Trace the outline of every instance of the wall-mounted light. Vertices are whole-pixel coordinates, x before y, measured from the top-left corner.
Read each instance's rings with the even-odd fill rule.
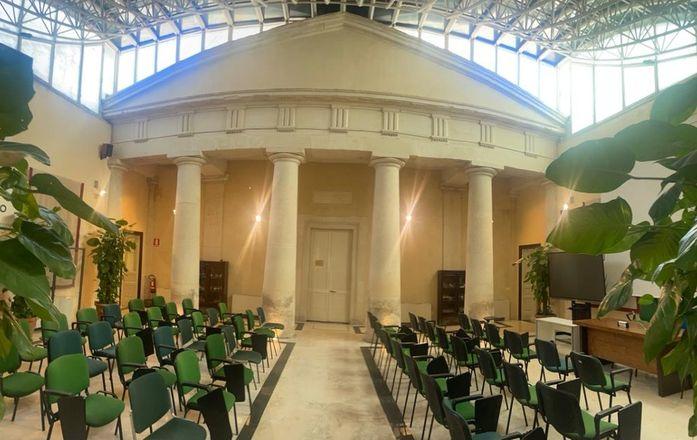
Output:
[[[406,222],[411,222],[413,218],[411,214],[407,214],[405,218],[406,220]]]
[[[255,223],[260,223],[262,219],[261,215],[257,214],[255,217]]]
[[[566,211],[570,208],[569,207],[568,203],[564,203],[562,207],[562,211]]]
[[[98,194],[99,194],[100,197],[104,197],[107,193],[108,192],[104,189],[103,189],[101,190],[100,190]]]
[[[174,214],[176,214],[176,209],[173,209],[172,212]]]

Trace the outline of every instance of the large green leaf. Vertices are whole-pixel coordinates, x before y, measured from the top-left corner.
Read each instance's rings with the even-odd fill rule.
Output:
[[[675,263],[678,267],[686,271],[689,270],[694,270],[694,267],[697,262],[697,223],[692,226],[690,230],[681,237],[679,244],[677,257]]]
[[[103,229],[116,232],[117,228],[107,217],[97,212],[93,209],[67,188],[55,177],[49,174],[35,174],[31,180],[31,185],[35,187],[37,192],[51,196],[65,209],[85,220]]]
[[[623,198],[618,198],[609,202],[593,204],[567,211],[547,238],[548,242],[560,249],[569,252],[596,255],[607,252],[620,243],[627,234],[632,221],[632,212],[628,203]]]
[[[650,362],[658,356],[666,347],[672,341],[677,330],[676,319],[679,305],[681,300],[681,296],[678,290],[672,286],[667,285],[662,288],[661,297],[656,311],[651,321],[644,340],[644,354],[646,363]]]
[[[53,273],[62,278],[70,279],[74,278],[76,270],[69,248],[51,230],[32,222],[27,221],[23,221],[21,225],[21,232],[17,237],[21,244],[50,269]]]
[[[635,161],[632,151],[620,145],[612,138],[587,141],[567,150],[551,163],[546,170],[546,178],[560,185],[573,190],[591,193],[599,193],[611,191],[619,187],[630,178],[629,172],[633,169]]]
[[[617,144],[622,146],[633,152],[637,161],[652,161],[680,155],[695,148],[697,141],[697,128],[690,125],[681,125],[677,127],[666,122],[657,120],[645,120],[622,130],[615,135],[615,140]]]
[[[49,293],[49,284],[42,262],[24,247],[17,238],[0,241],[0,283],[14,294],[22,296],[41,305],[46,309],[52,309],[53,305],[50,300]],[[41,313],[40,318],[51,319],[50,310]]]
[[[39,207],[39,217],[45,221],[47,225],[65,245],[69,247],[73,245],[74,241],[72,234],[63,220],[56,211],[43,207]]]
[[[687,180],[693,182],[697,181],[697,149],[675,161],[674,165],[676,169],[677,178],[682,178]]]
[[[676,183],[669,189],[661,194],[653,203],[649,210],[649,214],[654,221],[655,222],[668,217],[672,214],[682,191],[682,184]]]
[[[28,125],[33,118],[28,104],[34,94],[33,83],[32,58],[6,46],[0,44],[0,84],[2,84],[2,92],[0,92],[0,139],[14,135],[27,129]]]
[[[625,276],[617,283],[613,286],[603,299],[599,307],[598,313],[598,317],[602,317],[611,311],[619,308],[625,305],[626,303],[632,295],[633,289],[633,279],[628,275],[629,269],[625,270]]]
[[[663,91],[656,97],[651,110],[651,119],[662,121],[675,125],[684,121],[693,114],[697,106],[697,76],[694,76],[687,81],[674,85]]]
[[[643,274],[642,278],[647,279],[651,279],[657,267],[662,263],[676,257],[678,253],[679,242],[685,230],[679,227],[679,223],[668,227],[660,227],[652,229],[640,238],[632,247],[630,253],[630,258],[636,264],[638,268]]]
[[[612,253],[619,253],[627,251],[648,231],[650,227],[650,222],[645,221],[635,225],[631,225],[623,239],[613,246],[612,246],[603,252],[607,254]]]
[[[5,141],[0,140],[0,166],[9,166],[13,165],[26,156],[29,156],[46,165],[50,165],[50,159],[46,153],[43,150],[36,146],[31,144]]]

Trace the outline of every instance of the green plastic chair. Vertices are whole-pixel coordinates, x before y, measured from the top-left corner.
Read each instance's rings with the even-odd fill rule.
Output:
[[[244,319],[242,315],[235,315],[232,320],[232,324],[235,329],[237,340],[241,347],[246,348],[251,348],[252,344],[250,338],[251,332],[247,331],[245,327]]]
[[[47,346],[49,339],[56,333],[62,331],[70,330],[70,327],[68,323],[67,318],[64,314],[60,313],[58,315],[58,321],[45,320],[41,319],[41,335],[44,346]],[[81,344],[85,345],[86,341],[86,337],[81,337]]]
[[[147,309],[148,322],[149,326],[153,329],[157,329],[161,321],[166,321],[163,316],[161,308],[153,306]],[[169,326],[172,327],[172,332],[175,337],[178,336],[179,332],[178,328],[173,326]]]
[[[526,376],[527,375],[528,365],[531,360],[537,358],[537,353],[529,348],[535,344],[530,342],[528,333],[519,334],[519,333],[507,330],[504,330],[503,334],[504,345],[509,352],[509,362],[513,358],[524,363]]]
[[[247,321],[248,330],[254,333],[261,334],[267,337],[271,348],[271,354],[276,355],[276,348],[273,343],[274,339],[278,344],[280,350],[280,343],[278,340],[277,335],[273,328],[261,326],[255,328],[255,317],[251,309],[247,309],[245,313]]]
[[[118,332],[120,338],[120,334],[123,333],[123,325],[121,309],[119,304],[106,304],[102,306],[102,319],[110,324],[112,328]]]
[[[161,376],[165,384],[170,390],[172,405],[175,405],[174,391],[174,387],[176,383],[176,375],[164,367],[158,366],[148,366],[145,354],[142,340],[136,336],[131,336],[123,339],[116,345],[116,354],[117,372],[120,380],[123,386],[123,392],[121,399],[123,400],[128,389],[134,378],[134,372],[140,368],[152,368]]]
[[[600,395],[601,393],[609,395],[609,406],[612,406],[613,399],[620,390],[626,392],[629,403],[632,404],[631,395],[631,389],[633,374],[633,368],[625,367],[611,370],[609,373],[604,370],[601,361],[595,357],[575,352],[571,352],[571,359],[577,376],[581,381],[583,385],[583,392],[587,410],[588,408],[586,389],[597,393],[598,400],[600,408],[603,409],[602,401]],[[628,377],[628,381],[619,380],[616,376],[626,373]]]
[[[89,384],[89,369],[86,358],[82,353],[65,355],[51,361],[47,367],[45,377],[45,388],[42,392],[42,399],[45,413],[50,425],[47,439],[50,439],[54,424],[59,418],[58,412],[53,410],[53,406],[57,403],[60,397],[67,396],[79,396],[87,392]],[[93,428],[101,427],[116,421],[116,430],[122,440],[123,436],[121,422],[121,414],[125,407],[124,403],[111,393],[104,391],[100,391],[96,393],[88,394],[84,397],[85,401],[85,420],[88,427]]]
[[[141,320],[140,316],[137,312],[133,311],[126,314],[123,318],[123,328],[125,336],[131,336],[135,335],[143,329]]]
[[[87,327],[91,324],[99,321],[99,317],[95,308],[82,308],[77,311],[76,316],[76,321],[77,329],[82,336],[87,336]]]
[[[226,382],[225,372],[223,368],[225,364],[240,363],[227,357],[226,346],[223,334],[218,333],[209,335],[206,339],[206,349],[205,353],[208,370],[213,382],[220,381]],[[254,381],[254,375],[252,370],[248,367],[244,367],[243,380],[245,386],[249,397],[251,395],[249,384]],[[251,396],[249,400],[251,411]],[[256,389],[256,381],[255,386]]]
[[[221,303],[218,303],[218,308],[219,314],[223,322],[227,324],[230,324],[233,316],[235,315],[234,313],[230,313],[228,309],[227,304],[223,302],[219,302]]]
[[[527,380],[527,375],[520,364],[512,364],[504,362],[503,365],[508,388],[512,395],[510,404],[507,424],[506,429],[507,434],[509,430],[511,417],[513,409],[514,400],[518,402],[521,406],[526,426],[528,425],[527,418],[525,411],[525,407],[532,409],[534,413],[533,429],[537,426],[538,420],[537,416],[539,411],[538,398],[535,386],[529,384]]]
[[[80,342],[81,338],[77,330],[68,330],[54,333],[48,344],[48,358],[49,364],[54,361],[63,356],[73,354],[79,354],[84,355]],[[89,379],[101,375],[103,384],[103,388],[106,392],[106,384],[105,373],[108,368],[108,364],[94,357],[86,357],[86,361],[88,365],[88,369]]]
[[[34,362],[39,361],[38,373],[41,372],[43,361],[47,357],[48,353],[46,348],[42,346],[42,341],[33,341],[33,333],[31,328],[27,319],[20,319],[20,324],[23,331],[29,340],[32,341],[32,346],[29,352],[20,353],[20,359],[24,362],[29,362],[28,371],[31,371]]]
[[[113,330],[107,321],[100,321],[87,326],[88,339],[91,353],[95,357],[106,360],[109,371],[109,376],[112,392],[114,391],[113,378],[113,368],[116,357],[116,349],[113,337]]]
[[[264,327],[273,328],[271,329],[280,330],[284,330],[285,328],[283,324],[281,323],[268,322],[267,323],[264,309],[262,307],[258,307],[257,310],[257,315],[259,319],[260,324]]]
[[[187,316],[191,316],[191,314],[197,310],[193,305],[193,300],[189,298],[184,298],[182,301],[182,306],[184,315]]]
[[[475,380],[475,385],[478,390],[479,388],[476,370],[478,366],[478,360],[476,354],[474,353],[474,349],[477,345],[477,339],[467,339],[461,338],[455,335],[451,335],[450,340],[452,347],[456,372],[460,373],[463,367],[468,369],[472,374]]]
[[[261,364],[265,372],[262,355],[260,353],[250,350],[238,350],[234,327],[230,325],[222,325],[221,331],[225,339],[227,347],[227,357],[234,361],[245,362],[249,365],[254,364],[256,365],[257,374],[255,379],[258,379],[259,375],[259,364]]]
[[[157,295],[152,297],[152,306],[161,308],[166,307],[166,302],[164,297],[162,296]]]
[[[205,340],[195,339],[194,334],[192,322],[191,318],[184,318],[177,321],[177,325],[181,338],[181,344],[182,348],[193,350],[201,353],[205,352]]]
[[[16,371],[20,368],[22,360],[15,345],[11,345],[9,354],[5,357],[0,357],[0,394],[5,397],[14,399],[14,408],[11,420],[14,422],[20,398],[28,396],[40,390],[44,384],[44,380],[42,376],[36,373],[30,372],[24,372]],[[42,427],[43,431],[44,425],[43,415],[41,415]]]
[[[167,320],[173,323],[175,323],[177,319],[179,316],[176,304],[175,302],[168,302],[165,307],[165,309],[167,316]]]
[[[142,376],[132,381],[130,385],[129,402],[130,400],[132,422],[135,433],[141,433],[149,428],[151,432],[147,439],[199,440],[206,440],[206,432],[204,428],[191,421],[176,417],[171,418],[153,430],[153,425],[163,418],[172,408],[167,391],[167,384],[161,375],[151,373]]]
[[[205,319],[202,312],[195,310],[190,315],[193,327],[194,336],[198,339],[205,339],[206,332]]]
[[[145,311],[145,308],[143,300],[139,298],[135,298],[130,300],[129,299],[128,306],[129,312],[132,312]]]
[[[201,384],[201,374],[196,353],[190,350],[184,350],[177,355],[175,361],[175,368],[177,379],[177,385],[180,402],[184,407],[184,418],[190,410],[196,411],[200,411],[198,404],[198,399],[204,396],[214,388],[210,385],[205,385]],[[228,412],[231,408],[234,411],[235,423],[237,423],[237,417],[235,403],[235,396],[230,392],[223,390],[225,405]]]
[[[160,366],[169,365],[173,365],[172,354],[176,352],[177,349],[171,326],[160,326],[153,331],[153,336],[154,350]]]
[[[506,384],[506,377],[502,365],[500,365],[502,361],[502,355],[500,351],[496,350],[493,351],[486,349],[475,348],[475,352],[477,356],[479,365],[480,371],[485,381],[489,386],[490,392],[493,396],[493,387],[498,388],[504,395],[504,402],[506,405],[507,410],[508,408],[507,396],[505,390]]]

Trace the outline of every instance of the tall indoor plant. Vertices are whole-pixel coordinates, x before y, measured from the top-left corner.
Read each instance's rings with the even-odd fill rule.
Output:
[[[38,147],[30,144],[4,140],[27,129],[32,117],[28,104],[34,94],[33,83],[32,58],[0,44],[0,204],[3,208],[0,214],[0,288],[6,288],[16,297],[23,297],[34,314],[42,319],[57,320],[59,312],[51,301],[47,270],[62,278],[74,278],[76,270],[70,250],[74,242],[74,238],[56,210],[38,205],[34,193],[52,196],[62,208],[99,227],[108,230],[115,230],[116,226],[107,218],[96,212],[62,184],[56,177],[47,173],[36,173],[28,179],[29,159],[48,167],[51,163],[47,154]],[[32,345],[6,301],[0,301],[0,364],[8,354],[14,344],[20,353],[31,353]],[[0,395],[0,419],[4,412],[4,399]]]
[[[99,309],[102,305],[117,303],[123,278],[127,270],[124,259],[125,253],[135,249],[135,243],[128,239],[128,235],[124,227],[128,226],[128,222],[122,219],[115,221],[116,230],[100,230],[92,237],[87,240],[87,245],[92,247],[91,253],[92,261],[97,266],[99,285],[97,291],[97,300],[95,304]]]
[[[666,373],[678,372],[682,380],[691,375],[694,396],[693,401],[694,413],[688,421],[689,436],[697,436],[697,299],[695,294],[697,279],[697,127],[683,123],[697,110],[697,74],[686,81],[673,86],[658,94],[652,106],[649,119],[627,127],[613,137],[584,142],[566,151],[550,164],[546,171],[547,178],[562,186],[581,192],[600,193],[612,191],[631,180],[651,180],[659,182],[662,190],[649,209],[651,220],[633,224],[630,204],[620,197],[604,203],[596,203],[568,211],[548,237],[549,242],[560,249],[576,253],[599,254],[629,251],[630,262],[620,279],[610,290],[602,302],[598,314],[602,316],[626,303],[632,295],[633,280],[639,279],[654,282],[660,289],[660,300],[648,326],[644,344],[644,356],[647,363],[662,355],[662,365]],[[636,162],[655,162],[666,170],[658,176],[636,176],[631,174]]]
[[[549,287],[549,274],[548,253],[552,247],[548,243],[544,243],[535,249],[534,251],[518,260],[516,264],[527,263],[527,271],[524,276],[523,281],[529,283],[536,302],[537,309],[536,316],[548,316],[552,314],[550,306]]]

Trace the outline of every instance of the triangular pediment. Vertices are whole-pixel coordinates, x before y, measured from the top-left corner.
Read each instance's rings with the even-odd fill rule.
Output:
[[[227,43],[184,60],[116,94],[104,103],[104,114],[107,118],[120,114],[177,104],[270,95],[321,96],[339,95],[352,98],[391,99],[449,106],[487,113],[497,113],[517,119],[558,129],[564,125],[563,117],[517,86],[478,65],[382,24],[349,13],[335,13],[287,25],[253,36]]]

